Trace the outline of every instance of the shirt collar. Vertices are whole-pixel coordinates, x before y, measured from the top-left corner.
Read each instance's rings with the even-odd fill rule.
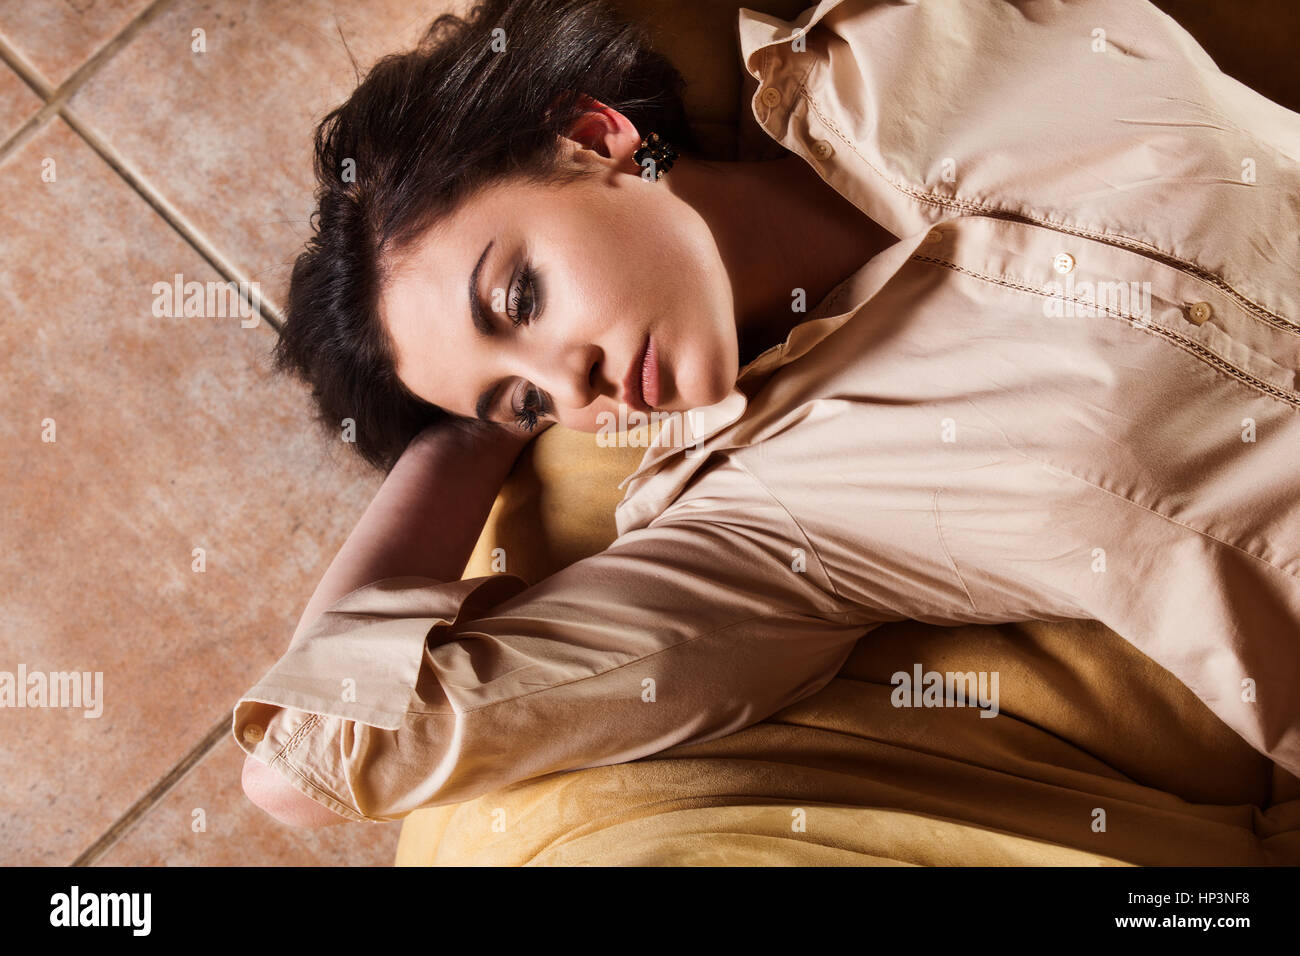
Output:
[[[742,59],[747,70],[757,79],[762,80],[755,61],[755,54],[765,47],[793,40],[797,36],[808,32],[833,9],[840,5],[844,0],[821,0],[823,1],[805,10],[793,21],[784,21],[774,16],[741,7],[738,12],[738,28]]]
[[[668,416],[651,425],[652,441],[636,470],[621,481],[618,488],[627,489],[615,512],[619,535],[650,521],[673,499],[706,456],[705,443],[741,419],[750,404],[745,389],[754,389],[771,373],[803,356],[862,310],[866,303],[897,273],[926,238],[925,232],[902,239],[878,254],[835,287],[804,320],[791,330],[784,342],[768,349],[741,370],[731,391],[720,403]],[[748,439],[741,436],[724,447],[737,447],[748,444]],[[686,467],[664,467],[680,459]]]
[[[850,318],[906,260],[922,240],[924,235],[908,238],[879,254],[833,289],[803,321],[794,327],[781,344],[769,348],[739,370],[736,383],[722,402],[652,420],[645,434],[649,445],[638,467],[617,485],[626,492],[615,513],[620,534],[652,518],[676,493],[696,468],[667,469],[663,466],[679,457],[689,461],[703,459],[703,444],[743,418],[749,402],[745,389],[779,368],[796,360]],[[824,0],[790,22],[744,8],[739,9],[738,24],[742,59],[747,70],[762,84],[768,79],[761,73],[758,52],[765,47],[788,42],[807,32],[844,0]],[[756,95],[749,107],[761,127]]]
[[[805,321],[796,326],[782,344],[769,348],[742,368],[731,391],[721,402],[650,421],[643,435],[649,446],[638,467],[617,486],[621,490],[683,448],[696,447],[742,417],[748,402],[741,385],[797,358],[837,327],[847,314],[826,314],[849,284],[848,279],[829,294]],[[825,0],[805,11],[792,23],[744,8],[739,8],[738,21],[742,58],[751,73],[762,80],[750,57],[763,47],[791,40],[801,31],[806,32],[843,0]],[[815,317],[821,312],[827,317],[819,323]]]

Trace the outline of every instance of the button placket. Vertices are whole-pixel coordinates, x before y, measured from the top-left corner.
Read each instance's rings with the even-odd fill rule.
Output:
[[[956,244],[952,254],[935,255],[974,276],[1030,292],[1047,293],[1044,307],[1052,320],[1092,318],[1124,321],[1144,334],[1156,337],[1259,392],[1300,409],[1300,394],[1294,374],[1276,359],[1278,345],[1268,337],[1278,333],[1255,322],[1225,298],[1200,299],[1209,291],[1199,277],[1128,249],[1090,239],[1077,244],[1081,256],[1065,276],[1055,267],[1063,243],[1043,226],[970,215],[947,224],[972,241]],[[1118,308],[1111,305],[1111,287],[1126,287],[1126,301],[1117,299]]]
[[[803,122],[807,125],[801,137],[807,145],[809,154],[818,161],[824,162],[830,159],[835,153],[835,148],[829,139],[828,132],[821,124],[812,110],[804,111]]]

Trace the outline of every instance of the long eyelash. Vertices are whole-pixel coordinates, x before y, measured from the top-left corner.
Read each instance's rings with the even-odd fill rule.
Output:
[[[513,323],[517,326],[534,318],[540,312],[540,277],[530,262],[526,263],[521,270],[518,280],[512,287],[507,306],[507,313]],[[518,312],[519,301],[522,297],[524,288],[529,289],[531,304],[527,319],[519,317]]]
[[[520,426],[528,431],[534,430],[538,423],[538,414],[544,410],[537,389],[530,387],[525,396],[524,409],[517,414],[517,421]],[[535,397],[535,401],[530,401],[530,396]]]
[[[541,278],[530,262],[521,269],[518,280],[512,288],[507,307],[507,313],[516,327],[529,321],[539,315],[541,298]],[[548,412],[538,390],[531,386],[525,394],[524,408],[515,416],[519,426],[531,432],[537,427],[540,414]],[[529,290],[531,305],[527,318],[520,317],[518,312],[519,304],[525,288]]]

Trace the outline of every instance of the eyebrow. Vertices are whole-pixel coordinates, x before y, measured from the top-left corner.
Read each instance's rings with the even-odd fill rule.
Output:
[[[481,337],[491,337],[494,333],[494,329],[490,320],[487,316],[478,292],[480,274],[487,256],[495,241],[489,240],[477,261],[470,275],[468,287],[468,298],[472,321],[476,330]]]
[[[480,275],[486,259],[495,241],[489,240],[470,274],[468,288],[468,302],[473,325],[479,337],[490,338],[495,334],[495,329],[484,308],[478,292]],[[477,400],[475,410],[478,419],[492,424],[495,420],[489,417],[489,413],[496,401],[503,384],[499,382],[484,390]]]

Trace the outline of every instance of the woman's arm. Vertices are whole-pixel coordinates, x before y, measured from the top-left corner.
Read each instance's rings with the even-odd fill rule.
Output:
[[[325,610],[296,647],[239,701],[231,727],[243,750],[266,762],[265,776],[275,790],[262,799],[246,784],[251,800],[288,822],[311,827],[326,822],[400,819],[417,808],[461,802],[513,783],[546,774],[634,760],[687,741],[704,740],[739,730],[814,692],[832,678],[861,636],[883,617],[842,599],[799,524],[748,470],[725,462],[696,477],[687,491],[646,525],[626,532],[603,551],[572,563],[531,585],[507,572],[438,584],[424,578],[396,578],[359,589]],[[293,818],[278,814],[277,795],[294,802]],[[351,676],[356,694],[340,700],[340,679]]]
[[[341,597],[362,586],[391,576],[420,575],[442,582],[459,580],[503,483],[520,451],[531,437],[502,429],[487,439],[473,439],[455,427],[433,425],[415,437],[390,472],[316,588],[295,630],[295,638]]]
[[[501,486],[521,450],[531,437],[502,429],[485,439],[473,439],[451,426],[434,426],[418,434],[398,460],[323,577],[305,608],[294,634],[295,639],[341,597],[371,582],[402,575],[420,575],[443,581],[459,580]],[[291,825],[313,828],[345,822],[343,818],[289,786],[280,775],[249,754],[244,765],[241,785],[251,801],[276,819]]]

